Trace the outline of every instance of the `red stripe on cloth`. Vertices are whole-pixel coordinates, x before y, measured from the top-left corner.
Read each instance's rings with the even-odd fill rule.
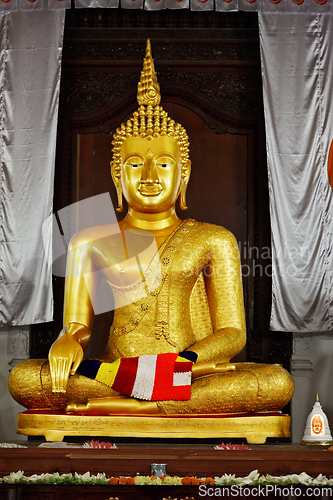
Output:
[[[120,365],[112,387],[115,390],[129,396],[133,393],[132,392],[136,377],[138,364],[138,357],[134,357],[132,358],[121,358]]]
[[[187,385],[185,386],[181,386],[173,387],[173,396],[171,399],[175,401],[185,401],[190,400],[191,396],[191,385]]]
[[[154,401],[164,401],[174,399],[172,398],[173,392],[173,377],[175,361],[179,355],[176,353],[164,353],[157,356],[155,379],[154,390],[153,388],[152,399]]]
[[[191,382],[187,385],[179,386],[173,386],[173,391],[172,400],[179,401],[185,401],[191,399]],[[176,373],[187,373],[192,371],[192,367],[193,363],[192,361],[176,361],[174,371]]]
[[[178,362],[178,360],[175,364],[174,372],[177,373],[184,373],[188,372],[192,370],[192,366],[193,362],[189,361],[184,361]]]

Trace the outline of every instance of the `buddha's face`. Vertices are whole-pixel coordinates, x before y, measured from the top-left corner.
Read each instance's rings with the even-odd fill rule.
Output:
[[[122,165],[121,176],[121,182],[123,194],[128,203],[129,207],[135,210],[151,213],[156,213],[168,210],[174,206],[180,191],[181,181],[181,173],[179,147],[177,143],[172,137],[164,136],[150,140],[134,137],[124,141],[121,148]]]
[[[322,419],[319,415],[315,415],[312,420],[312,430],[315,435],[318,435],[323,433],[323,423]]]

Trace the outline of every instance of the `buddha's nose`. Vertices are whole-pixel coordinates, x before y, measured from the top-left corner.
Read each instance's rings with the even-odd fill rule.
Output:
[[[148,158],[147,158],[145,162],[141,177],[141,182],[150,183],[155,183],[159,182],[159,179],[157,174],[156,167],[152,159]]]

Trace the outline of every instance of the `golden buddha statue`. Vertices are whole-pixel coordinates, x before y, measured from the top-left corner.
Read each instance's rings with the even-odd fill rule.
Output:
[[[185,129],[170,118],[160,105],[160,94],[148,39],[144,65],[138,89],[138,109],[129,120],[118,128],[113,138],[113,154],[111,172],[118,196],[118,211],[123,210],[123,196],[128,204],[128,212],[117,228],[106,225],[82,230],[73,237],[68,251],[63,332],[50,349],[49,360],[26,360],[12,370],[9,381],[10,392],[18,402],[29,409],[60,410],[68,414],[123,415],[205,415],[250,412],[277,412],[287,404],[293,393],[293,382],[289,373],[279,365],[229,362],[245,347],[246,336],[241,273],[237,243],[233,235],[223,227],[191,220],[182,220],[177,216],[175,205],[178,197],[181,209],[186,209],[186,190],[190,176],[189,143]],[[120,360],[140,359],[150,364],[153,357],[170,353],[172,366],[188,362],[190,367],[190,397],[149,398],[144,390],[143,398],[121,391],[116,383]],[[105,353],[97,360],[83,360],[84,349],[89,345],[94,318],[92,294],[97,293],[96,270],[103,271],[115,297],[115,312]],[[129,233],[135,237],[139,247],[144,247],[148,237],[154,237],[158,251],[153,255],[147,251],[142,254],[139,267],[136,259],[125,253]],[[120,230],[124,246],[120,252],[108,236]]]

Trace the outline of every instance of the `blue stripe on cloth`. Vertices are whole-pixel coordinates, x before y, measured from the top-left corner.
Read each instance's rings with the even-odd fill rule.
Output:
[[[88,378],[95,379],[98,371],[102,363],[101,361],[95,360],[90,360],[86,359],[81,362],[81,363],[77,371],[78,374],[88,377]]]
[[[192,351],[183,351],[179,353],[179,356],[195,363],[198,357],[198,354]]]

